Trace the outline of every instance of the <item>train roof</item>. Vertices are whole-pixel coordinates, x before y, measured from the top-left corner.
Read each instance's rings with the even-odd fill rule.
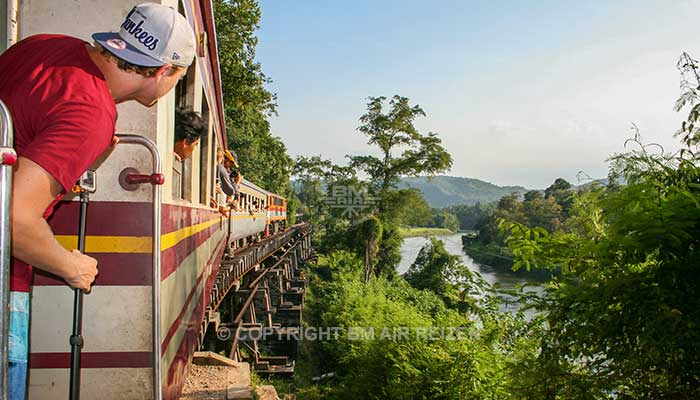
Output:
[[[268,191],[249,181],[245,179],[244,178],[241,182],[241,186],[260,193],[262,195],[269,196],[269,195],[277,197],[285,199],[284,198],[284,196]]]

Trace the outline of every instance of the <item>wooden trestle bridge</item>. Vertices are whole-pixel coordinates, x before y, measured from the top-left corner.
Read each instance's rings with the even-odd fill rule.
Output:
[[[225,350],[232,360],[248,362],[257,372],[265,374],[290,374],[294,372],[294,361],[298,347],[298,336],[282,334],[295,331],[301,327],[305,287],[305,278],[302,266],[315,257],[311,245],[311,225],[299,224],[290,227],[286,230],[252,244],[239,243],[223,259],[214,282],[199,339],[200,349],[219,352]]]

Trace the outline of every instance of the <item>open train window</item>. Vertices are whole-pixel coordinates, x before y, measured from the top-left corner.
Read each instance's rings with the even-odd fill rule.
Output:
[[[181,108],[177,108],[175,114],[174,133],[173,146],[174,152],[172,180],[172,195],[174,199],[192,200],[192,183],[193,167],[192,152],[196,150],[195,146],[199,146],[198,142],[202,139],[192,140],[193,134],[197,122],[195,118],[199,118],[198,113],[193,113],[191,109]]]
[[[173,165],[173,198],[192,201],[193,196],[192,192],[193,166],[192,156],[182,161],[176,155]],[[177,109],[190,111],[195,109],[194,105],[195,95],[195,78],[197,71],[196,62],[187,69],[186,75],[177,83],[175,90],[175,105]],[[181,2],[178,9],[181,14],[185,15],[184,9]]]
[[[177,155],[173,165],[173,198],[193,201],[193,197],[200,194],[193,194],[193,180],[195,176],[201,177],[201,171],[195,171],[199,168],[201,170],[200,161],[194,162],[192,156],[188,157],[182,161]],[[177,110],[190,112],[195,109],[193,106],[194,99],[196,66],[191,66],[183,79],[178,82],[175,89],[175,101]],[[194,149],[193,155],[203,155],[201,148],[203,145],[208,146],[208,128],[199,140],[197,146],[201,149]],[[208,110],[198,113],[202,118],[204,122],[208,125]],[[176,112],[176,118],[178,118],[178,112]],[[176,179],[180,180],[176,185]],[[201,190],[194,189],[199,193]]]
[[[206,133],[201,137],[199,146],[200,162],[199,187],[199,193],[200,203],[206,205],[209,203],[207,195],[208,179],[208,165],[211,164],[212,152],[210,142],[209,107],[205,96],[202,96],[201,111],[202,118],[206,123]],[[210,171],[214,174],[215,168]]]
[[[241,211],[246,211],[248,195],[246,193],[242,192],[240,194],[240,202],[239,207]]]

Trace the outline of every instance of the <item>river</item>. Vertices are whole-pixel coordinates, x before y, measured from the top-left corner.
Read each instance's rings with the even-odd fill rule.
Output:
[[[494,287],[498,287],[504,289],[515,289],[519,286],[527,284],[526,291],[543,292],[542,281],[526,275],[518,275],[501,272],[495,270],[490,266],[477,263],[463,251],[461,237],[461,233],[438,236],[436,237],[445,243],[445,248],[449,253],[460,257],[463,264],[471,270],[480,274],[484,280]],[[405,238],[401,250],[402,259],[397,269],[399,274],[405,273],[416,258],[422,246],[430,240],[425,237],[412,237]],[[501,311],[517,312],[521,306],[516,297],[505,294],[498,294],[501,301]],[[533,315],[529,310],[525,313],[529,317]]]

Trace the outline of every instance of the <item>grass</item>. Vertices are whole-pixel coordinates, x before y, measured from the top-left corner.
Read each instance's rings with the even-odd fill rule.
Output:
[[[403,238],[413,237],[428,236],[434,236],[454,234],[454,232],[446,228],[439,228],[417,227],[410,227],[406,228],[400,228],[400,233]]]

